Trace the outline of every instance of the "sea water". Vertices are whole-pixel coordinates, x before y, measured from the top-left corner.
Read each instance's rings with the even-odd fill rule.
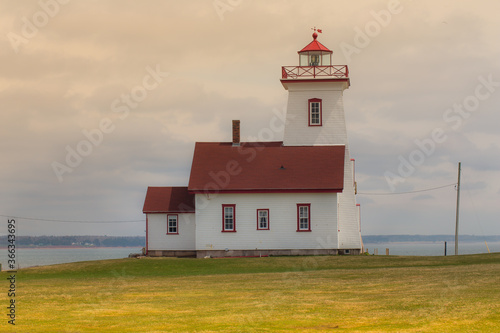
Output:
[[[83,261],[127,258],[130,253],[141,253],[141,248],[123,248],[112,247],[108,248],[16,248],[16,268],[23,268],[35,266],[40,266]],[[379,255],[385,255],[387,247],[390,255],[415,256],[440,256],[444,255],[444,242],[392,242],[390,243],[365,243],[364,248],[372,255],[377,248]],[[488,247],[484,242],[461,242],[459,245],[459,254],[471,254],[488,253],[488,249],[492,252],[500,252],[500,242],[494,242],[488,243]],[[7,269],[8,252],[6,248],[0,249],[0,260],[3,270]],[[454,255],[454,242],[447,242],[447,255]]]
[[[18,248],[16,250],[16,268],[23,268],[37,266],[41,266],[65,263],[96,260],[113,259],[126,258],[131,253],[141,253],[141,248],[130,247],[88,248]],[[2,265],[2,270],[7,270],[8,254],[7,249],[0,249],[0,261]]]
[[[365,243],[364,247],[370,254],[374,254],[376,248],[379,255],[385,255],[387,249],[389,249],[389,255],[416,256],[443,256],[445,252],[445,246],[444,242],[390,242],[386,243]],[[488,253],[488,248],[490,252],[500,252],[500,242],[488,242],[487,244],[483,242],[459,242],[458,255]],[[447,255],[455,255],[455,246],[454,242],[447,242],[446,246],[447,250]]]

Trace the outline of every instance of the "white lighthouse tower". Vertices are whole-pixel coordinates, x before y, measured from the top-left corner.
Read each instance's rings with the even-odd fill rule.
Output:
[[[320,43],[317,39],[319,30],[314,29],[313,41],[299,51],[299,66],[283,66],[281,83],[289,93],[283,146],[320,146],[341,145],[345,146],[344,169],[344,183],[343,192],[338,195],[337,200],[337,237],[337,249],[362,249],[362,244],[360,228],[359,209],[356,204],[356,185],[354,177],[354,160],[350,159],[343,102],[343,91],[350,86],[349,74],[347,65],[332,65],[332,51]]]

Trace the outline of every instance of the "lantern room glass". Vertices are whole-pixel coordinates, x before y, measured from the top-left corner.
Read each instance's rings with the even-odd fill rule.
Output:
[[[300,54],[299,63],[300,66],[309,66],[308,55],[308,53],[306,52]]]
[[[309,66],[317,66],[321,65],[321,54],[319,52],[315,52],[310,54]]]
[[[299,66],[331,66],[331,53],[327,52],[319,51],[312,51],[314,52],[307,51],[309,52],[305,52],[299,53]]]
[[[324,53],[322,54],[322,58],[321,65],[324,66],[331,66],[331,53]]]

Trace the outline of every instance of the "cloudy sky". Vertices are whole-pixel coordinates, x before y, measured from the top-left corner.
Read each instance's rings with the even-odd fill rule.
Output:
[[[107,223],[103,221],[144,221],[142,207],[147,186],[187,185],[195,141],[230,141],[231,119],[241,119],[243,139],[282,140],[283,132],[267,132],[271,121],[286,110],[287,93],[280,84],[281,66],[298,64],[297,51],[309,43],[313,26],[323,29],[318,39],[333,51],[334,63],[349,65],[352,86],[343,94],[352,157],[357,159],[358,202],[362,205],[363,234],[454,234],[455,222],[456,182],[458,161],[463,162],[460,233],[481,235],[500,234],[500,82],[500,23],[498,19],[500,4],[497,0],[391,1],[208,0],[188,1],[159,0],[143,1],[41,0],[41,1],[0,1],[0,102],[1,108],[0,217],[17,216],[19,235],[66,235],[73,234],[144,235],[145,222]],[[436,190],[404,194],[400,193],[442,187]]]

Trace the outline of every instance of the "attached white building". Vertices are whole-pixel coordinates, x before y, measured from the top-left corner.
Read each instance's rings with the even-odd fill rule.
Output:
[[[147,217],[146,250],[150,256],[192,256],[203,257],[279,255],[358,254],[362,251],[359,208],[355,198],[354,160],[350,158],[343,105],[343,92],[350,84],[347,66],[331,65],[331,51],[317,41],[316,31],[311,43],[299,52],[299,66],[282,67],[282,84],[289,93],[284,138],[283,142],[240,142],[240,121],[233,121],[233,142],[196,143],[188,187],[149,187],[143,210]]]

